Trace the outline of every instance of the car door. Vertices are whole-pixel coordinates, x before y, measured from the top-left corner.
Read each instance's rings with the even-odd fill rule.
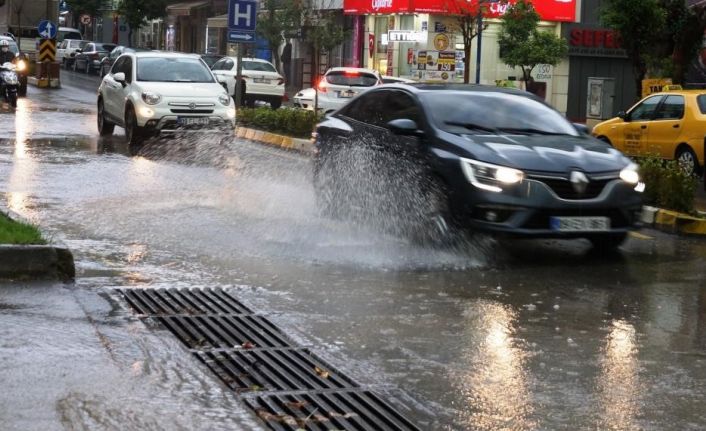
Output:
[[[130,85],[124,86],[113,78],[116,73],[124,73],[126,78],[125,82],[128,84],[132,82],[132,58],[128,56],[119,57],[110,72],[104,79],[104,106],[107,113],[113,118],[123,120],[125,105],[125,99]]]
[[[675,154],[677,145],[681,142],[679,137],[682,133],[684,123],[685,105],[685,99],[683,95],[668,95],[662,101],[655,112],[654,117],[649,126],[649,136],[647,148],[647,152],[651,154],[659,154],[661,158],[669,159],[673,158]]]
[[[645,99],[636,105],[626,114],[625,121],[616,125],[617,129],[616,138],[613,143],[615,147],[627,154],[637,156],[646,154],[648,151],[648,142],[650,130],[650,126],[656,110],[664,96],[660,94]]]
[[[236,73],[235,68],[235,63],[230,57],[224,57],[216,62],[213,66],[212,70],[218,82],[225,86],[226,90],[229,95],[235,95],[235,77]]]

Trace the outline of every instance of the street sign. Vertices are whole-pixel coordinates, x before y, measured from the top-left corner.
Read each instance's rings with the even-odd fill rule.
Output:
[[[80,20],[81,24],[85,25],[89,25],[91,22],[91,16],[87,14],[83,14],[80,16]]]
[[[42,39],[39,46],[39,62],[55,62],[56,47],[56,43],[55,39]]]
[[[232,43],[251,43],[255,41],[255,33],[257,14],[257,0],[229,0],[228,7],[228,41]]]
[[[38,32],[41,38],[46,39],[55,39],[57,32],[57,27],[52,21],[44,20],[39,23],[38,28]]]

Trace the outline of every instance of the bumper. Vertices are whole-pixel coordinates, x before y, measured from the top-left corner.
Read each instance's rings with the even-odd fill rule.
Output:
[[[202,133],[206,131],[222,133],[232,133],[235,126],[235,121],[217,116],[211,116],[205,117],[201,116],[196,118],[208,118],[208,124],[197,124],[185,125],[182,120],[195,117],[169,115],[158,118],[152,118],[145,121],[143,126],[146,131],[170,133],[184,133],[195,132]]]
[[[595,197],[584,199],[563,199],[549,186],[540,181],[528,180],[510,190],[499,193],[480,190],[467,183],[463,202],[456,202],[457,215],[461,224],[474,230],[520,237],[571,238],[622,233],[636,229],[639,225],[640,215],[642,207],[642,196],[630,185],[616,179],[606,183]],[[609,221],[608,229],[594,230],[557,230],[552,227],[552,217],[606,217]]]

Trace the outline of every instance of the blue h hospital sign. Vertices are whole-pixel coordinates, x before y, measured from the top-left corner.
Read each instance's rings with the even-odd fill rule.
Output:
[[[257,0],[229,0],[228,7],[228,38],[229,42],[254,42],[257,13]]]

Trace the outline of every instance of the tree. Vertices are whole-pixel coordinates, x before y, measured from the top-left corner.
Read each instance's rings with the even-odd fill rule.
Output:
[[[635,87],[637,96],[642,93],[642,80],[646,77],[647,67],[647,59],[649,55],[659,43],[664,31],[666,20],[665,10],[661,6],[659,0],[608,0],[600,12],[602,24],[616,31],[620,36],[621,44],[625,50],[632,64],[633,73],[635,78]]]
[[[101,6],[101,0],[67,0],[67,4],[70,9],[73,13],[74,19],[75,20],[82,14],[87,14],[91,16],[97,15],[98,11]]]
[[[482,23],[481,13],[483,14],[487,13],[489,0],[447,0],[446,9],[455,16],[455,22],[451,30],[460,33],[463,39],[464,51],[464,83],[469,83],[470,79],[470,70],[472,41],[478,34],[478,27],[479,21]],[[487,28],[487,24],[482,24],[483,31]]]
[[[283,41],[285,35],[293,33],[301,27],[302,20],[303,6],[301,0],[264,0],[262,8],[258,18],[256,30],[257,35],[261,37],[267,41],[273,54],[273,59],[277,69],[281,70],[279,54],[279,48]]]
[[[671,69],[667,71],[675,83],[683,83],[688,66],[697,53],[698,49],[701,45],[703,36],[704,22],[693,8],[688,8],[683,0],[660,0],[660,4],[664,8],[666,15],[666,22],[670,24],[665,26],[665,33],[664,37],[666,48],[661,54],[662,62],[670,65]]]
[[[148,20],[159,18],[164,16],[166,11],[166,0],[120,0],[117,11],[125,20],[129,27],[128,42],[128,46],[132,46],[132,42],[133,30],[139,29],[142,25],[146,24]]]
[[[540,17],[529,0],[518,0],[518,2],[508,8],[502,18],[501,29],[499,37],[500,58],[510,67],[521,67],[523,79],[529,91],[533,79],[531,75],[533,69],[540,64],[547,64],[555,66],[568,55],[568,43],[552,33],[538,30]]]

